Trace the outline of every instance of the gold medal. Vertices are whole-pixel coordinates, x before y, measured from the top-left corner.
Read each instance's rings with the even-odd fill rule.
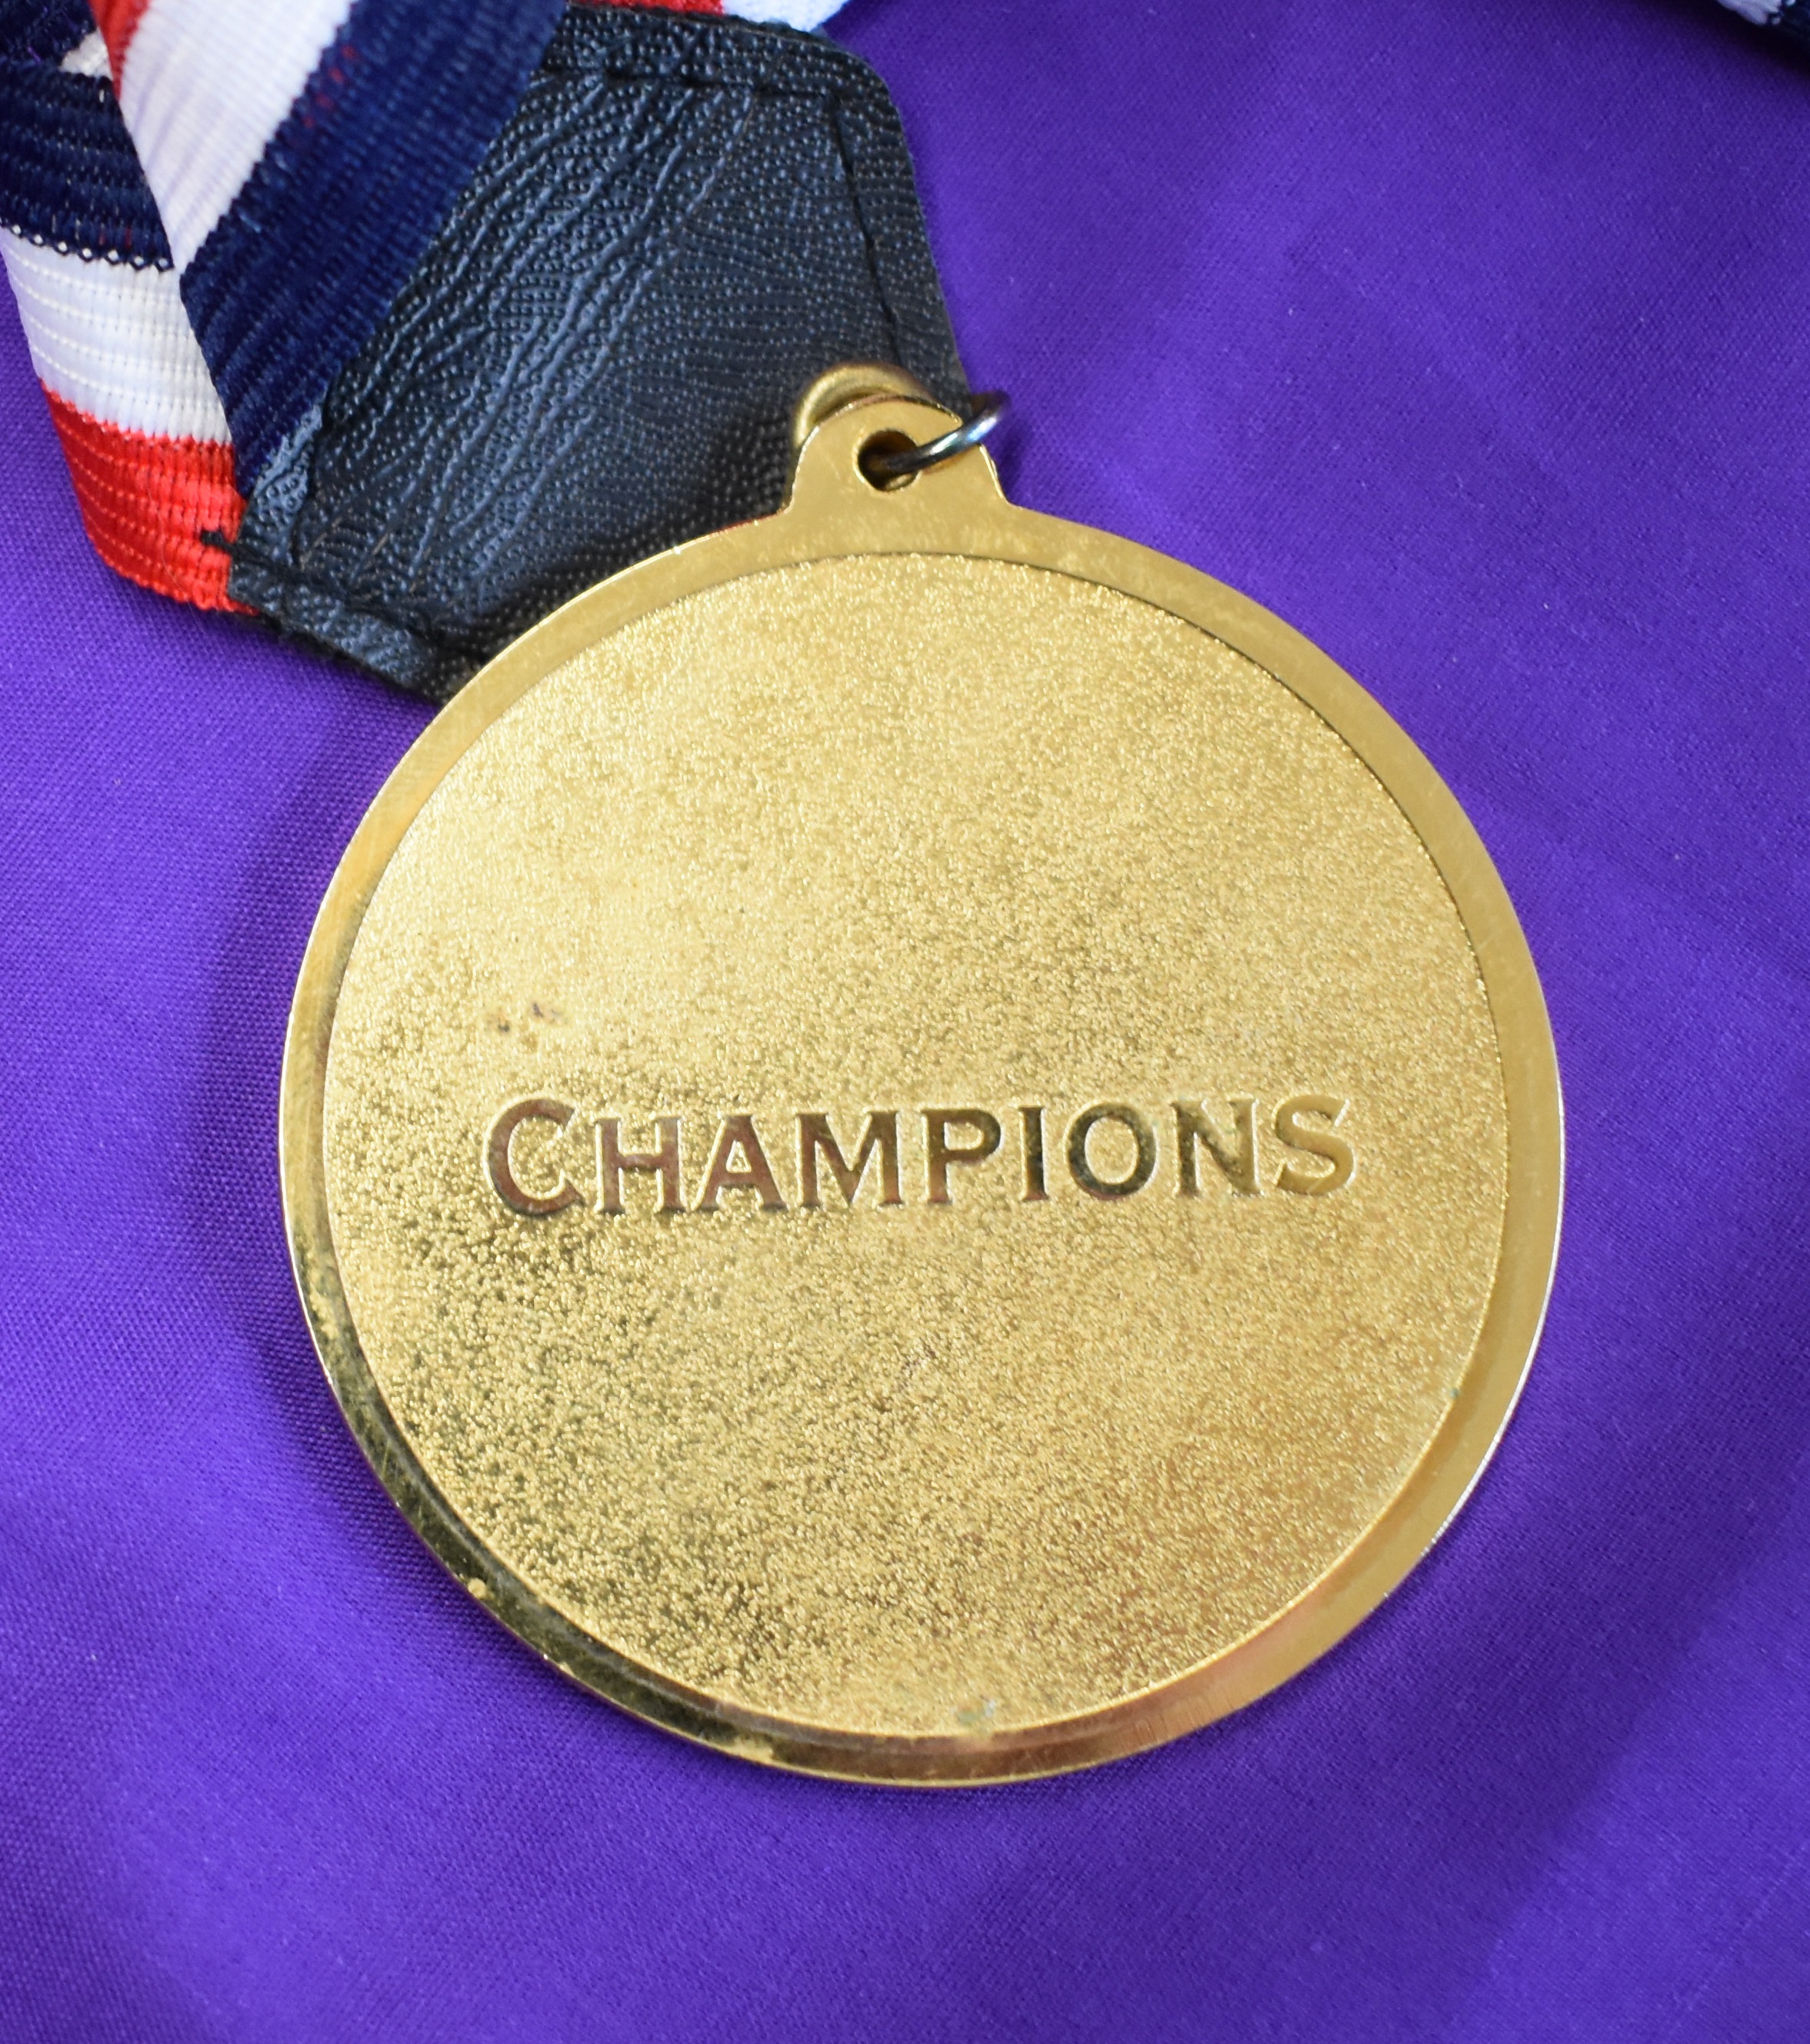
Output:
[[[1466,1496],[1508,1416],[1537,1339],[1558,1237],[1562,1118],[1554,1051],[1535,970],[1501,882],[1452,795],[1386,713],[1324,655],[1243,597],[1135,544],[1010,505],[979,450],[878,487],[874,455],[930,441],[955,422],[882,376],[839,371],[809,395],[788,507],[635,566],[563,608],[501,655],[423,733],[361,824],[321,912],[298,990],[283,1075],[282,1176],[294,1260],[317,1347],[351,1426],[396,1500],[440,1557],[507,1626],[578,1681],[652,1721],[745,1757],[832,1775],[913,1782],[985,1781],[1075,1767],[1154,1744],[1243,1705],[1325,1651],[1399,1582]]]

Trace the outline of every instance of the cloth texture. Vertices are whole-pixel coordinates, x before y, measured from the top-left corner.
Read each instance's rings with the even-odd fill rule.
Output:
[[[0,0],[0,256],[67,462],[89,537],[102,560],[143,585],[205,609],[231,609],[224,543],[236,535],[244,505],[234,479],[229,426],[183,304],[168,240],[107,79],[108,56],[80,0]]]
[[[342,2039],[911,2044],[1789,2044],[1810,2008],[1810,1281],[1799,1108],[1810,1074],[1810,605],[1802,575],[1810,280],[1793,163],[1810,151],[1810,79],[1772,36],[1696,0],[1156,0],[1122,10],[1085,0],[852,0],[837,33],[875,64],[900,106],[964,358],[1016,401],[1005,479],[1020,501],[1158,546],[1249,591],[1325,646],[1398,717],[1466,803],[1517,903],[1551,1004],[1570,1117],[1569,1207],[1551,1319],[1520,1408],[1471,1501],[1402,1589],[1330,1656],[1253,1708],[1159,1751],[1069,1779],[978,1792],[903,1793],[785,1777],[690,1748],[609,1709],[539,1665],[432,1562],[359,1458],[314,1361],[285,1258],[277,1191],[275,1105],[284,1019],[312,915],[356,820],[428,714],[421,705],[238,620],[187,613],[110,575],[90,552],[21,335],[0,314],[0,2034],[11,2044],[272,2044]]]
[[[109,564],[148,587],[205,608],[233,608],[219,551],[237,534],[246,491],[294,432],[317,433],[320,398],[391,311],[411,269],[514,109],[563,0],[482,0],[457,11],[413,0],[313,0],[274,9],[252,0],[0,0],[0,228],[90,268],[97,258],[175,271],[180,293],[81,276],[69,259],[63,285],[6,252],[19,313],[66,444],[90,539]],[[382,619],[333,567],[332,593],[294,581],[294,534],[265,534],[259,578],[267,609],[407,685],[438,693],[470,668],[456,654],[426,649],[425,616]],[[190,434],[96,408],[93,393],[46,373],[68,333],[44,331],[46,309],[81,300],[86,330],[171,378],[171,406],[185,405],[198,376],[217,386],[217,419]],[[660,10],[819,26],[841,0],[664,0]],[[1810,47],[1810,0],[1723,0],[1749,21]],[[198,507],[219,499],[218,516],[198,526]]]
[[[371,336],[517,103],[564,10],[563,0],[475,0],[456,10],[419,0],[0,0],[0,246],[21,321],[66,444],[90,538],[110,566],[162,594],[206,608],[229,608],[225,544],[237,535],[243,498],[276,449]],[[684,10],[814,25],[834,10],[836,0],[691,0]],[[73,341],[91,357],[110,353],[129,366],[108,390],[64,375]],[[193,413],[198,384],[209,398],[202,425],[170,425],[161,414]]]
[[[237,532],[244,504],[235,485],[229,425],[185,312],[174,270],[167,264],[77,256],[17,232],[0,232],[0,255],[66,457],[90,539],[103,561],[135,581],[205,609],[235,608],[227,594],[229,542]]]
[[[967,395],[896,115],[882,84],[859,59],[813,35],[660,10],[585,9],[568,13],[509,122],[372,339],[292,432],[259,478],[234,549],[230,593],[250,607],[417,692],[442,701],[529,624],[605,574],[687,538],[780,508],[791,466],[790,417],[797,397],[820,372],[847,359],[899,362],[952,407]]]

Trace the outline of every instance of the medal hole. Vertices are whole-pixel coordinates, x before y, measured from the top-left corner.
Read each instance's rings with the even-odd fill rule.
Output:
[[[908,486],[917,478],[911,474],[891,478],[878,472],[874,464],[882,457],[909,451],[917,444],[908,436],[893,429],[877,433],[862,444],[856,459],[863,478],[876,490],[894,491]]]

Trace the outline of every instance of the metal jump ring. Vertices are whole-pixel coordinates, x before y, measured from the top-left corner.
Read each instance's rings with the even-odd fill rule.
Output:
[[[890,451],[877,450],[863,458],[862,467],[870,478],[884,483],[903,480],[978,446],[988,438],[1001,422],[1010,401],[1004,391],[990,391],[974,395],[970,415],[963,424],[928,442]]]

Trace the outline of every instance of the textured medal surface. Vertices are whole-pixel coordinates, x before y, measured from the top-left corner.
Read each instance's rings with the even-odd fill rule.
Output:
[[[381,1475],[440,1555],[506,1622],[578,1678],[661,1723],[758,1758],[878,1779],[977,1780],[1082,1764],[1170,1736],[1260,1694],[1346,1631],[1411,1566],[1473,1481],[1508,1412],[1536,1335],[1557,1233],[1560,1126],[1550,1039],[1531,962],[1489,863],[1431,770],[1356,685],[1254,605],[1171,562],[1005,505],[981,455],[882,494],[859,478],[855,450],[881,427],[924,438],[940,415],[886,402],[833,417],[809,444],[788,511],[652,562],[579,599],[488,670],[425,734],[362,828],[322,913],[299,991],[285,1082],[285,1190],[302,1292],[335,1389]]]

